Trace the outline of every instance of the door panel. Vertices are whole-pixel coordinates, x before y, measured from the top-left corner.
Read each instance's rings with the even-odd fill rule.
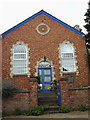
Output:
[[[50,82],[51,81],[51,77],[49,76],[45,76],[44,78],[44,82]]]
[[[38,68],[38,73],[41,79],[40,81],[41,81],[42,86],[42,90],[40,91],[50,91],[50,84],[52,80],[52,71],[51,67],[47,67],[49,68]]]

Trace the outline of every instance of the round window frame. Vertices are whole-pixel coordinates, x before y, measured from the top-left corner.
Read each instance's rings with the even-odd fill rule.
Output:
[[[47,24],[41,23],[36,27],[36,30],[39,34],[43,35],[47,34],[50,30],[50,28]],[[45,25],[47,27],[47,31],[45,32],[41,32],[39,31],[39,27],[43,25]]]

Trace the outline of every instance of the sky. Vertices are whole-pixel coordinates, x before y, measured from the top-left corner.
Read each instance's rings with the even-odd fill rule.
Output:
[[[84,15],[86,12],[88,8],[88,4],[89,0],[0,0],[0,34],[1,34],[14,26],[31,16],[36,13],[43,9],[44,10],[57,18],[61,20],[69,25],[73,27],[77,24],[81,26],[80,27],[85,34],[87,32],[83,26],[85,25],[85,20],[84,22],[85,17]]]

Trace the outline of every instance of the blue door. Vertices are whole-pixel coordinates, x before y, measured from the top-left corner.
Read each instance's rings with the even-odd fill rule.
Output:
[[[41,91],[45,92],[46,91],[50,91],[50,84],[52,80],[52,68],[50,67],[44,67],[46,68],[42,67],[44,68],[38,68],[38,73],[40,77],[42,87]]]

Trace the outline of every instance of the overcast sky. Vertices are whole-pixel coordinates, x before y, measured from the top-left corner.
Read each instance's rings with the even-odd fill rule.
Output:
[[[31,16],[39,11],[43,9],[44,10],[54,16],[66,23],[73,27],[74,26],[77,24],[79,24],[85,34],[86,32],[86,31],[84,27],[82,26],[85,25],[84,19],[85,19],[84,15],[87,10],[88,6],[88,4],[89,0],[0,0],[0,34],[1,34],[12,27],[21,22],[27,18]]]

